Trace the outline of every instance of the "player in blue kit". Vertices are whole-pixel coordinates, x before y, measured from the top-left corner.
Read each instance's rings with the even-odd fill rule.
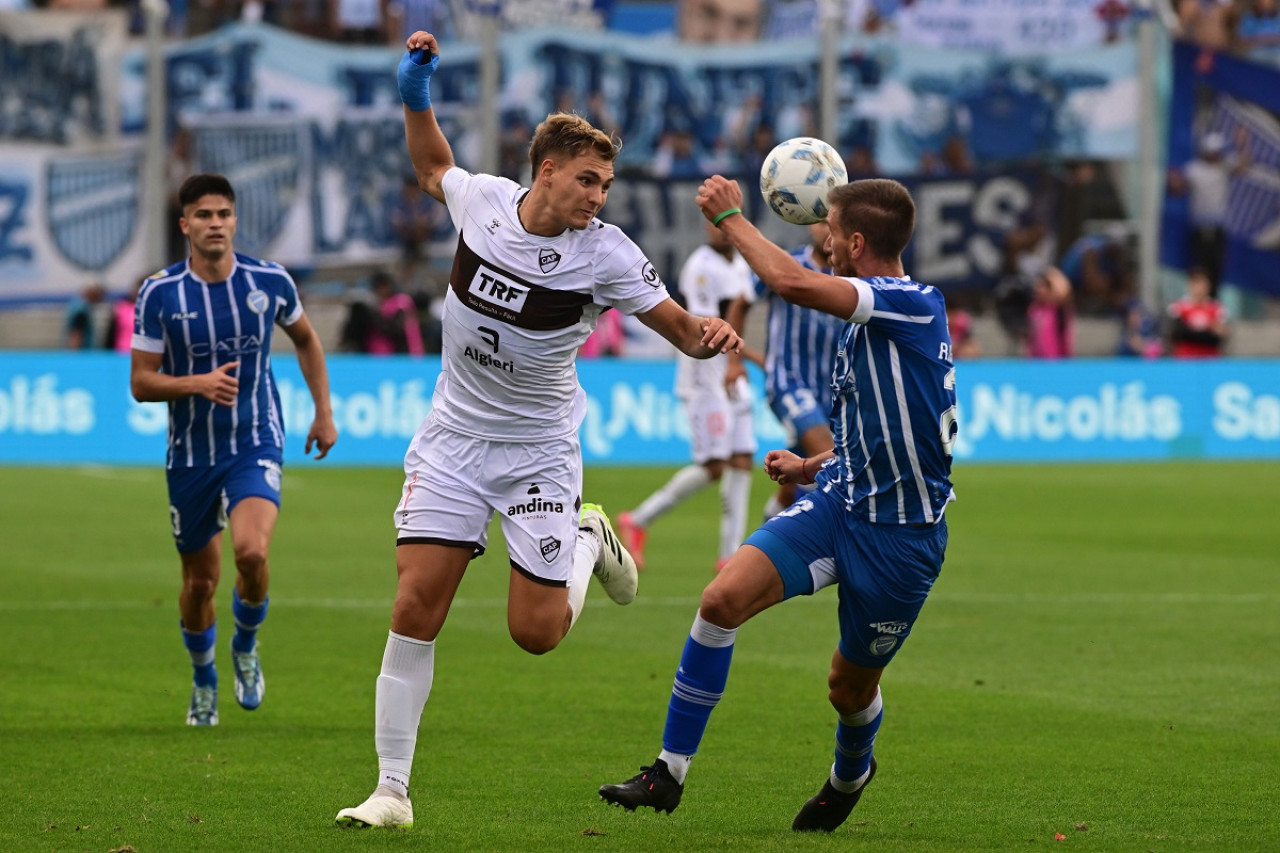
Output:
[[[279,397],[271,370],[270,353],[274,325],[281,325],[295,345],[298,361],[316,407],[304,449],[322,459],[337,440],[322,344],[303,311],[295,283],[281,266],[234,252],[236,221],[234,189],[222,175],[202,174],[188,178],[180,189],[181,227],[190,244],[190,257],[148,278],[136,297],[130,390],[139,402],[166,401],[169,411],[167,474],[172,529],[183,569],[179,606],[183,639],[195,669],[187,724],[209,726],[218,724],[217,697],[215,595],[221,572],[222,530],[229,520],[237,575],[232,601],[235,629],[231,645],[239,705],[251,711],[262,702],[265,686],[255,639],[268,605],[268,550],[279,508],[285,434]]]
[[[787,432],[790,450],[805,456],[815,456],[832,447],[832,438],[828,422],[832,399],[831,370],[845,326],[845,320],[818,310],[790,303],[771,290],[758,277],[754,280],[756,301],[763,297],[767,300],[768,312],[764,367],[766,397],[772,411]],[[826,246],[830,231],[826,220],[807,227],[810,243],[790,254],[807,269],[829,274],[831,270]],[[793,502],[798,488],[792,483],[782,483],[765,505],[765,519],[771,518]],[[744,329],[751,302],[745,297],[738,297],[729,306],[726,317],[735,328]],[[737,377],[747,375],[742,355],[730,353],[726,383],[737,381]]]
[[[749,618],[783,600],[837,585],[840,638],[829,672],[829,700],[838,713],[834,764],[819,793],[805,803],[793,821],[793,830],[830,832],[844,822],[876,771],[873,746],[882,719],[881,674],[908,636],[943,563],[947,537],[944,509],[954,496],[950,480],[951,450],[957,434],[955,376],[943,294],[906,276],[900,259],[914,228],[914,203],[905,188],[890,179],[861,180],[833,189],[828,198],[832,276],[807,269],[766,239],[740,212],[743,194],[735,183],[715,175],[702,186],[697,200],[706,218],[718,223],[763,282],[785,299],[848,320],[833,369],[832,449],[810,459],[777,449],[766,454],[765,469],[776,482],[816,483],[818,488],[754,532],[705,590],[676,673],[659,757],[629,781],[599,789],[604,800],[631,809],[646,807],[669,812],[679,805],[689,765],[727,681],[736,632]]]

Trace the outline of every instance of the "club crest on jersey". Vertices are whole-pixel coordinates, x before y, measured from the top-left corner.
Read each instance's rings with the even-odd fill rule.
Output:
[[[252,290],[246,298],[246,303],[251,311],[260,315],[265,313],[270,304],[270,297],[266,292],[259,290]]]
[[[561,259],[561,255],[553,249],[549,247],[545,247],[540,250],[538,259],[541,270],[544,274],[551,272],[557,266]]]
[[[550,537],[545,537],[539,541],[539,547],[544,561],[549,564],[553,562],[559,553],[561,546],[560,540]]]
[[[102,270],[116,260],[133,239],[139,219],[140,195],[140,152],[121,155],[50,162],[47,170],[46,193],[47,226],[58,251],[69,261],[86,270]]]
[[[477,269],[468,289],[473,296],[489,304],[513,313],[519,313],[523,307],[529,292],[528,288],[505,280],[495,274],[482,269]]]

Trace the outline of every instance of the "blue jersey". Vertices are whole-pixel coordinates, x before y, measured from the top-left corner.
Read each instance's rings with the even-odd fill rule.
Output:
[[[278,392],[271,372],[269,353],[275,324],[290,325],[300,320],[303,312],[295,282],[280,265],[237,254],[229,280],[210,284],[196,277],[185,260],[154,275],[143,284],[136,301],[133,349],[163,354],[163,372],[174,377],[208,373],[220,365],[238,360],[239,396],[234,406],[220,406],[197,394],[169,403],[167,468],[210,466],[229,461],[240,453],[259,452],[264,448],[284,449],[284,430]]]
[[[831,408],[831,372],[846,322],[827,313],[789,303],[768,288],[757,277],[755,284],[757,296],[768,295],[768,321],[765,359],[766,395],[772,405],[797,388],[811,392],[825,419]],[[791,253],[805,268],[827,273],[831,271],[816,265],[809,246]]]
[[[906,279],[882,277],[870,279],[847,278],[859,291],[859,305],[842,338],[832,379],[834,399],[831,421],[836,457],[825,464],[818,478],[819,486],[843,496],[847,508],[874,523],[931,524],[940,520],[946,503],[954,497],[950,478],[951,450],[957,434],[955,375],[943,295],[935,289]]]

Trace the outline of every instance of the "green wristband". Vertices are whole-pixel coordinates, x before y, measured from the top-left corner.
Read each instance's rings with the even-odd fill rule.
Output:
[[[735,214],[741,214],[742,212],[741,208],[735,207],[726,210],[714,218],[712,222],[713,226],[718,226],[720,222],[729,216]]]

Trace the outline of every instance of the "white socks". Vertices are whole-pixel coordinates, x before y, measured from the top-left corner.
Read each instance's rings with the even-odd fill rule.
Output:
[[[573,567],[568,590],[569,594],[569,606],[571,611],[570,628],[575,624],[584,606],[588,587],[603,545],[593,533],[579,530],[576,536]]]
[[[377,680],[375,707],[375,741],[379,762],[378,786],[407,797],[411,769],[420,719],[431,689],[434,667],[434,642],[422,641],[390,632],[384,654],[381,672]]]
[[[636,524],[643,528],[647,527],[660,516],[707,485],[712,479],[703,465],[691,464],[680,469],[664,484],[630,514]]]
[[[659,759],[665,762],[672,776],[679,784],[683,785],[686,778],[693,756],[671,753],[664,749],[659,753]]]
[[[721,510],[719,551],[718,556],[721,561],[733,555],[741,544],[745,533],[752,475],[751,471],[729,466],[725,468],[720,481]]]

